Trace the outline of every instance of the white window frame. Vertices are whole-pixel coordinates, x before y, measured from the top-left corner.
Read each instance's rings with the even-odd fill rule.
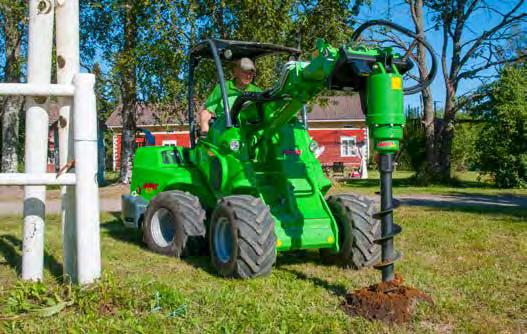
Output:
[[[341,136],[340,139],[341,146],[340,147],[341,154],[339,155],[342,157],[354,157],[358,156],[358,150],[356,136]],[[350,142],[351,140],[352,144],[350,145],[349,141]]]
[[[162,146],[177,146],[177,140],[163,140],[162,142]]]

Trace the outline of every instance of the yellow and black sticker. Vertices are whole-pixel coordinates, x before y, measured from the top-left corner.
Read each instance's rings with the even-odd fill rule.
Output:
[[[395,90],[402,90],[402,79],[399,77],[392,77],[392,89]]]

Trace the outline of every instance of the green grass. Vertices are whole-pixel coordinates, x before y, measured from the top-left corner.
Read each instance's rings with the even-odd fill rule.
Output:
[[[97,284],[84,288],[73,287],[62,283],[60,228],[58,217],[49,217],[46,229],[45,284],[17,283],[17,273],[20,263],[21,225],[19,217],[3,218],[0,233],[0,317],[16,318],[0,321],[0,332],[92,332],[195,333],[374,333],[451,332],[468,333],[522,332],[527,330],[527,209],[504,209],[482,213],[474,208],[457,208],[453,210],[410,207],[397,209],[396,220],[405,230],[396,240],[396,245],[405,255],[396,268],[405,278],[407,284],[422,289],[433,297],[436,306],[420,305],[414,320],[405,326],[390,326],[347,316],[339,309],[345,292],[375,283],[381,278],[376,270],[353,271],[321,265],[316,252],[281,254],[270,277],[245,281],[219,278],[215,275],[207,257],[196,257],[183,260],[156,255],[144,248],[137,233],[123,228],[119,220],[110,215],[103,215],[102,234],[102,249],[104,278]],[[28,310],[62,303],[72,304],[56,314],[43,318],[34,313],[28,316]]]
[[[500,195],[527,196],[527,189],[502,189],[498,188],[484,178],[478,179],[479,174],[476,172],[465,172],[454,175],[455,185],[436,185],[422,186],[416,185],[412,177],[415,172],[407,171],[396,171],[393,176],[394,196],[401,195],[431,194],[440,195],[487,195],[491,196]],[[378,171],[369,171],[369,178],[364,180],[346,180],[336,183],[333,191],[340,192],[354,192],[368,195],[372,195],[379,190],[379,175]]]

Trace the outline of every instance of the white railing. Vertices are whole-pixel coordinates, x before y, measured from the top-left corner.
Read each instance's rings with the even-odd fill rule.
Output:
[[[7,173],[5,174],[0,174],[0,185],[8,185],[15,186],[13,185],[24,186],[49,185],[76,185],[76,175],[68,173],[60,175],[52,173],[38,174],[12,173]]]
[[[52,96],[70,96],[70,97],[74,95],[74,89],[73,85],[69,85],[63,84],[64,85],[54,84],[43,85],[35,84],[26,84],[0,83],[0,95],[12,95],[35,96],[41,96],[45,97]]]
[[[0,95],[21,95],[26,97],[25,173],[0,174],[0,185],[25,185],[22,263],[22,280],[43,280],[43,270],[46,185],[61,185],[62,204],[64,274],[79,284],[88,284],[99,278],[101,273],[99,215],[99,201],[97,179],[97,128],[96,101],[94,91],[95,75],[79,72],[79,15],[78,0],[43,1],[39,0],[29,0],[28,84],[0,83]],[[60,174],[46,173],[48,142],[48,105],[50,96],[58,96],[60,105],[59,144],[60,166],[66,166],[74,159],[75,172]],[[56,12],[57,84],[50,84],[54,16]],[[73,110],[74,118],[69,114]]]

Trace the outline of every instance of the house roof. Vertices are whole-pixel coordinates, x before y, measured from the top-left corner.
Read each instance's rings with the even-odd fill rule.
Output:
[[[137,125],[139,127],[158,125],[180,125],[189,121],[185,114],[182,118],[176,113],[163,110],[158,110],[154,107],[142,104],[136,105]],[[110,128],[118,128],[122,127],[122,120],[121,115],[122,105],[117,107],[107,120],[106,125]]]
[[[311,106],[311,111],[308,115],[309,121],[362,121],[366,119],[361,105],[359,94],[355,94],[351,96],[338,96],[322,97],[317,100],[318,103]]]
[[[361,105],[359,95],[356,94],[351,96],[338,96],[322,97],[318,99],[318,103],[308,107],[312,110],[307,114],[310,122],[350,121],[364,121],[365,117]],[[155,108],[145,105],[137,105],[137,127],[143,127],[161,125],[181,125],[186,123],[189,119],[185,115],[183,120],[172,113],[164,111],[162,112],[154,111]],[[120,106],[110,115],[105,124],[110,128],[122,128],[121,112],[122,106]]]

